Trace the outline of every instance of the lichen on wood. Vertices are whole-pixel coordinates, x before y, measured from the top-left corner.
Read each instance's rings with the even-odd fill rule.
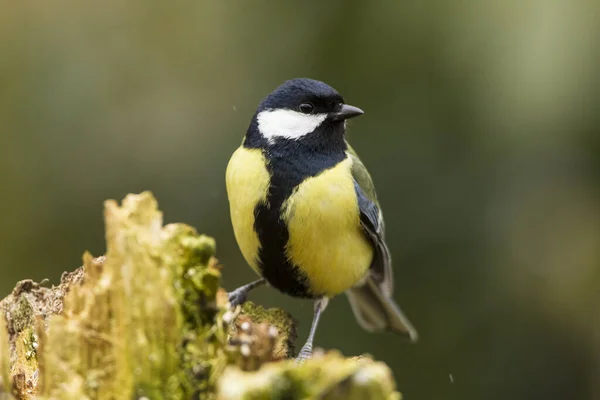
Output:
[[[127,195],[120,207],[114,200],[105,203],[107,255],[96,258],[84,253],[82,267],[71,273],[64,273],[59,286],[47,287],[29,280],[20,282],[9,296],[0,302],[5,319],[0,317],[0,400],[17,399],[170,399],[229,399],[233,393],[240,393],[242,398],[267,398],[274,393],[284,394],[284,398],[299,399],[318,395],[324,398],[358,398],[357,394],[367,394],[374,399],[398,399],[390,372],[384,364],[344,358],[333,352],[298,367],[293,360],[296,325],[292,317],[282,309],[267,309],[249,302],[230,310],[226,292],[220,287],[221,268],[214,256],[216,249],[214,240],[183,224],[162,225],[162,215],[152,194]]]
[[[9,346],[7,355],[0,353],[0,361],[9,359],[11,367],[11,384],[5,383],[6,387],[10,386],[15,395],[22,399],[35,393],[38,385],[39,372],[38,367],[38,356],[39,351],[38,330],[46,328],[49,316],[62,312],[63,299],[71,284],[76,283],[84,276],[81,268],[75,272],[63,275],[60,285],[49,288],[30,280],[25,280],[18,283],[10,294],[0,302],[0,310],[4,312],[7,331],[8,337]]]

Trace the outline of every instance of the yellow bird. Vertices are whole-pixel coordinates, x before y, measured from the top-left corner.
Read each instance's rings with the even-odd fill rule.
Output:
[[[237,242],[246,261],[262,278],[230,292],[229,299],[233,306],[244,302],[250,290],[265,283],[291,296],[315,299],[315,313],[309,336],[298,356],[299,362],[311,356],[315,333],[320,317],[330,298],[345,292],[359,324],[368,331],[393,331],[415,342],[418,337],[417,332],[392,299],[393,283],[390,254],[384,240],[384,224],[371,176],[346,140],[346,120],[364,114],[359,108],[348,105],[337,91],[323,82],[304,78],[286,81],[262,101],[252,119],[242,144],[231,157],[226,172],[226,183],[232,223]]]

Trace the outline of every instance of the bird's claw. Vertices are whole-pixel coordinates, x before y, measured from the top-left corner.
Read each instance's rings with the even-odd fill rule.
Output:
[[[312,357],[312,345],[311,345],[307,343],[303,346],[295,360],[297,364],[303,364],[304,362]]]
[[[243,290],[236,289],[229,293],[228,294],[228,300],[232,308],[242,304],[246,302],[247,298],[247,291]]]

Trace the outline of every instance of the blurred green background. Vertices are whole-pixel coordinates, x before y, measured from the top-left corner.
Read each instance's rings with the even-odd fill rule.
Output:
[[[225,264],[224,284],[229,289],[255,278],[235,244],[228,213],[223,174],[230,155],[239,144],[259,100],[283,81],[300,75],[323,80],[338,89],[350,103],[365,109],[365,115],[351,122],[349,138],[374,176],[386,219],[387,235],[395,263],[396,299],[419,330],[422,341],[412,346],[389,334],[373,335],[359,329],[343,296],[330,304],[317,334],[317,344],[352,355],[367,352],[390,364],[407,399],[599,399],[600,395],[600,63],[600,4],[597,0],[449,1],[207,2],[116,1],[84,2],[68,0],[57,2],[5,2],[0,13],[0,298],[9,293],[15,282],[25,278],[59,280],[61,272],[79,267],[84,249],[98,256],[104,253],[102,200],[151,189],[159,200],[167,222],[185,221],[217,239],[219,260]],[[264,287],[250,297],[266,305],[283,306],[301,321],[299,347],[308,332],[312,311],[311,302],[290,299]]]

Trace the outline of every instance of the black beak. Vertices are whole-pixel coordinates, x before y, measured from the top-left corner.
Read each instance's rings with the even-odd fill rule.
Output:
[[[332,115],[334,121],[341,121],[362,115],[364,113],[360,108],[345,104],[343,104],[341,110],[337,112]]]

